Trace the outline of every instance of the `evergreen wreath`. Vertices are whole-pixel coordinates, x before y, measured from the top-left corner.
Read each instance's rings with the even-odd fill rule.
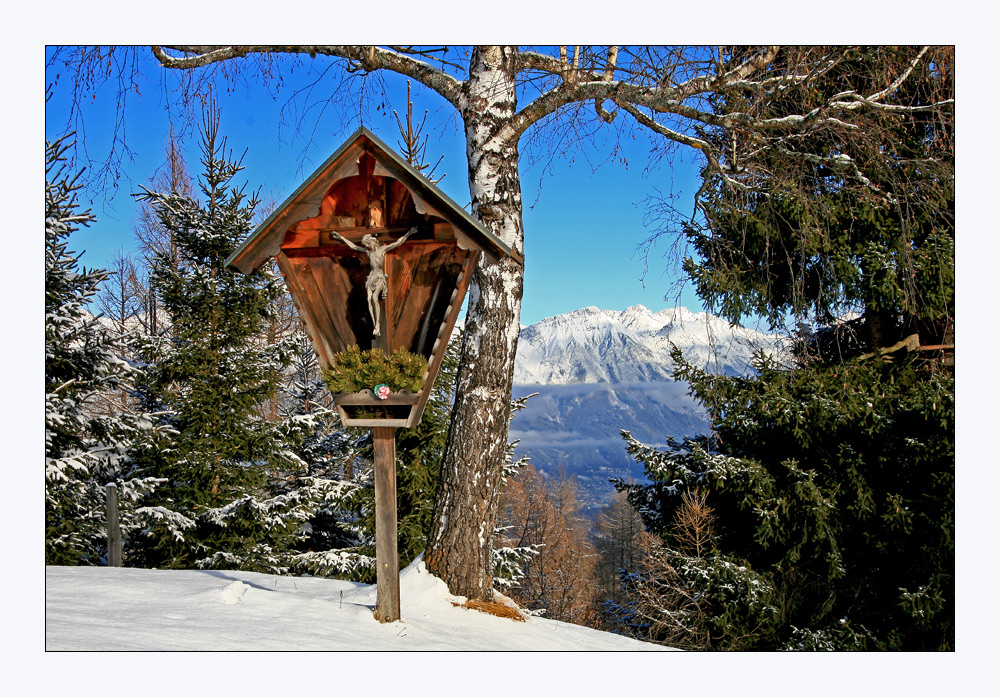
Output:
[[[420,355],[411,353],[401,348],[387,356],[379,347],[362,352],[356,344],[333,356],[333,365],[324,372],[323,379],[331,393],[355,393],[365,389],[375,390],[381,386],[387,386],[391,392],[408,391],[416,394],[422,387],[428,366],[428,360]]]

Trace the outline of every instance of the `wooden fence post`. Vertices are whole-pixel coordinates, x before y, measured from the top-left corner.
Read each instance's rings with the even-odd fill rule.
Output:
[[[122,540],[119,521],[117,489],[114,483],[109,483],[106,488],[106,514],[108,557],[108,566],[122,567]]]
[[[397,541],[395,455],[394,427],[373,427],[375,486],[377,592],[375,616],[379,622],[392,622],[400,619],[399,573]]]

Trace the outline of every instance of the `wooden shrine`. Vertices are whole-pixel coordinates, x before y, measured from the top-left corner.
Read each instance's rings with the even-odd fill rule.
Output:
[[[381,622],[399,619],[396,529],[394,427],[413,427],[419,423],[480,255],[520,257],[363,126],[356,132],[283,202],[225,262],[249,275],[274,256],[323,369],[333,366],[338,354],[354,346],[363,351],[379,347],[387,355],[401,348],[428,360],[421,388],[417,392],[378,390],[375,384],[355,392],[332,395],[343,425],[373,427],[375,444],[378,601],[376,613]]]

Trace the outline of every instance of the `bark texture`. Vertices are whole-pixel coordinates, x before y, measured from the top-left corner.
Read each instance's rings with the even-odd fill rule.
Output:
[[[499,516],[498,500],[506,454],[506,441],[523,284],[523,268],[509,257],[494,263],[483,256],[470,287],[462,358],[457,379],[456,396],[425,560],[429,570],[446,581],[452,593],[474,599],[492,599],[492,543]],[[523,253],[522,207],[518,165],[517,139],[503,137],[504,127],[516,113],[516,51],[509,47],[482,47],[474,50],[462,111],[465,125],[473,213],[490,229],[519,253]]]

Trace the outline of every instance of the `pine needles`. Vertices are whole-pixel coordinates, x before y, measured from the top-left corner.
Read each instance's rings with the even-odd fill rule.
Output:
[[[388,356],[379,348],[363,351],[358,346],[352,346],[334,356],[333,365],[324,374],[324,382],[333,394],[358,392],[364,389],[374,389],[379,385],[387,385],[393,393],[404,390],[415,393],[422,388],[428,364],[424,357],[399,348]]]

